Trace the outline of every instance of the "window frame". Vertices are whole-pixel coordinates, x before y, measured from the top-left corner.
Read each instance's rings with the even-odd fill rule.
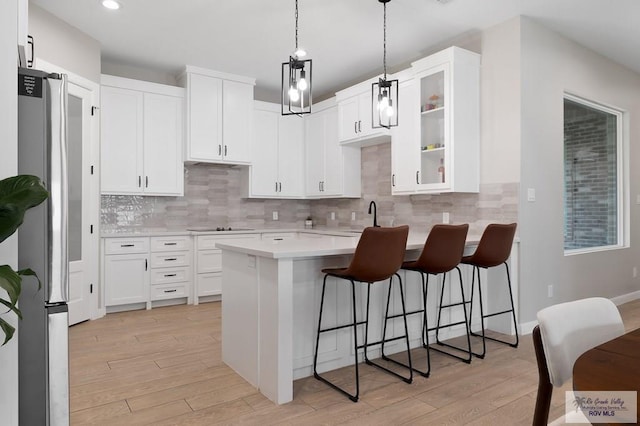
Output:
[[[564,179],[566,160],[563,155],[563,228],[563,250],[565,256],[570,256],[589,253],[617,250],[629,247],[629,190],[628,163],[629,151],[628,144],[629,136],[628,112],[620,108],[589,99],[569,92],[563,92],[563,111],[566,100],[616,116],[616,170],[617,228],[617,244],[590,247],[574,249],[564,249],[565,240],[566,212],[565,200],[566,196],[566,183]],[[565,148],[564,133],[565,117],[563,112],[562,124],[563,128],[563,153]]]

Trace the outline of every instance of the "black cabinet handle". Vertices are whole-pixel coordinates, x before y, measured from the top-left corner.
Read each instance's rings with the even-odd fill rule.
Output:
[[[163,244],[166,246],[174,246],[178,244],[175,242],[167,242]]]
[[[282,192],[282,185],[280,181],[279,184],[279,192]]]
[[[178,259],[176,258],[165,258],[165,261],[175,261]]]
[[[149,260],[145,259],[145,271],[149,270],[148,269],[148,261]]]
[[[416,183],[419,184],[420,184],[419,177],[419,173],[421,172],[417,171],[416,174]]]
[[[354,121],[354,133],[357,133],[358,132],[357,125],[357,121]]]
[[[174,273],[172,274],[164,274],[164,277],[174,277],[177,275]]]
[[[274,238],[274,241],[281,241],[284,239],[282,238]]]
[[[134,247],[134,244],[121,244],[121,247]]]
[[[164,290],[164,293],[172,293],[177,291],[176,289],[173,289],[169,290]]]
[[[148,186],[149,181],[148,176],[145,176],[145,187],[148,188],[149,184]]]
[[[227,156],[227,145],[225,145],[224,148],[224,156]]]
[[[358,130],[359,132],[363,131],[361,129],[361,120],[359,120],[358,123]]]
[[[220,145],[217,147],[219,148],[218,151],[218,155],[221,155],[222,153],[222,146]]]
[[[392,187],[395,187],[396,183],[395,185],[395,174],[392,174]]]
[[[35,55],[35,45],[33,37],[31,35],[27,35],[27,43],[31,48],[31,54],[30,58],[27,58],[27,63],[26,65],[28,68],[32,68],[34,63]]]
[[[141,180],[141,176],[138,176],[138,187],[141,187],[142,185]]]

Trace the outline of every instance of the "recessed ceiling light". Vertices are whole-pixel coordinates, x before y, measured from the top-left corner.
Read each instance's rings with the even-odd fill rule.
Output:
[[[115,0],[102,0],[102,5],[106,8],[112,10],[116,10],[120,8],[120,3]]]

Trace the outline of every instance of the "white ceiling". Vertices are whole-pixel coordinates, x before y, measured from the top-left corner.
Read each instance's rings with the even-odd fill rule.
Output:
[[[259,91],[279,98],[281,64],[294,49],[294,0],[121,0],[122,8],[116,12],[102,8],[99,0],[30,0],[102,43],[102,61],[129,65],[177,75],[187,64],[256,78]],[[423,57],[453,39],[471,37],[480,31],[518,15],[524,15],[640,73],[640,0],[392,0],[387,6],[387,60],[389,68]],[[299,44],[306,48],[313,63],[313,93],[316,98],[325,97],[353,83],[382,71],[382,4],[375,0],[299,0]]]

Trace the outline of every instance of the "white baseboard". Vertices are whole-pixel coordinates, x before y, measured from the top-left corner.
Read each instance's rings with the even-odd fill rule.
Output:
[[[616,306],[636,300],[640,299],[640,291],[637,291],[619,296],[614,297],[610,299]],[[524,323],[519,324],[520,329],[520,333],[523,335],[531,334],[534,328],[538,323],[536,320]]]

